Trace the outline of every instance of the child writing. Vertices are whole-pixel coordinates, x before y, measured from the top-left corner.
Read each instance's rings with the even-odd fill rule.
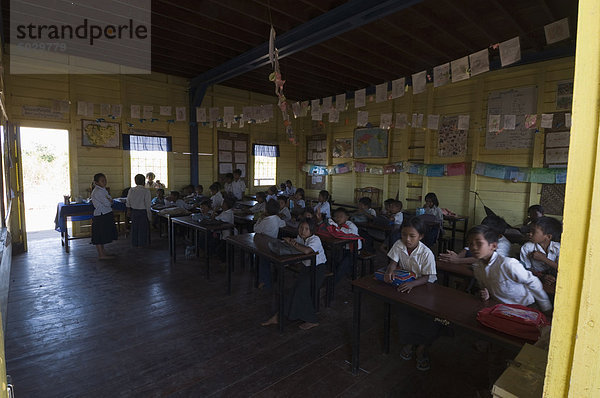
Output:
[[[393,279],[393,273],[395,268],[414,273],[417,279],[402,284],[398,287],[398,291],[408,293],[414,288],[429,283],[433,283],[437,280],[435,258],[430,249],[421,242],[427,229],[425,223],[420,217],[413,217],[404,221],[401,230],[401,239],[396,242],[388,253],[390,261],[384,277],[385,282],[391,283]],[[427,348],[439,336],[440,324],[434,322],[431,317],[407,308],[400,308],[398,312],[398,318],[401,343],[404,344],[400,354],[401,358],[405,360],[410,360],[416,351],[417,370],[425,371],[431,369]]]
[[[246,188],[245,182],[241,179],[241,177],[242,171],[239,169],[235,169],[233,173],[233,180],[231,183],[231,190],[233,194],[233,195],[237,200],[241,200],[245,192]]]
[[[540,217],[531,223],[530,242],[525,243],[521,249],[520,258],[526,269],[530,270],[537,276],[546,281],[545,274],[556,275],[560,250],[560,236],[562,232],[562,224],[557,220],[550,217]]]
[[[480,297],[485,301],[492,297],[506,304],[517,304],[528,306],[536,302],[543,312],[549,312],[552,307],[551,303],[539,279],[523,267],[521,263],[516,259],[504,257],[495,252],[497,245],[498,237],[497,233],[487,226],[482,225],[472,228],[467,235],[470,251],[474,258],[478,260],[474,267],[474,274],[480,288]]]
[[[91,194],[91,198],[94,208],[92,224],[92,232],[91,243],[95,245],[97,250],[98,254],[100,260],[107,260],[112,259],[115,257],[107,254],[104,249],[104,245],[118,238],[112,210],[112,199],[106,188],[107,182],[106,177],[103,173],[94,174],[94,188]]]
[[[249,211],[253,213],[261,213],[265,211],[266,197],[266,193],[261,191],[260,191],[256,193],[256,200],[258,203],[251,207],[250,207]]]
[[[137,174],[134,178],[136,186],[129,190],[126,201],[127,213],[131,219],[131,228],[132,244],[134,247],[145,246],[149,244],[149,222],[152,218],[151,209],[151,195],[149,190],[145,188],[145,177],[141,174]]]
[[[303,330],[307,330],[319,325],[315,307],[311,295],[311,272],[310,268],[311,262],[308,260],[304,260],[302,269],[290,293],[285,296],[284,303],[284,316],[291,320],[299,319],[305,322],[298,327]],[[290,238],[284,238],[289,244],[304,254],[317,253],[316,260],[316,289],[318,290],[324,280],[326,268],[325,264],[327,260],[320,238],[314,234],[315,230],[315,224],[313,220],[305,220],[300,223],[298,227],[298,235],[296,239]],[[277,311],[270,319],[262,323],[262,327],[278,323],[280,314]]]
[[[223,196],[221,192],[220,191],[220,184],[216,183],[211,184],[209,188],[209,189],[211,193],[211,198],[212,206],[213,210],[219,210],[221,207],[223,203]]]
[[[325,219],[331,218],[331,213],[329,200],[331,196],[327,190],[320,190],[318,198],[318,204],[314,208],[315,214],[320,213]]]
[[[280,207],[279,215],[282,220],[286,222],[291,220],[291,214],[289,209],[287,206],[287,199],[285,196],[281,195],[278,198],[278,203]]]
[[[273,238],[277,238],[279,233],[279,229],[287,224],[279,217],[280,205],[276,200],[271,199],[267,202],[265,207],[267,216],[257,222],[254,227],[255,233],[269,236]],[[259,288],[270,289],[272,280],[271,276],[270,263],[264,260],[259,262]]]

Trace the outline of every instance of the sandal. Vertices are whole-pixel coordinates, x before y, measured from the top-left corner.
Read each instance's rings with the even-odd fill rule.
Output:
[[[416,366],[417,370],[422,371],[426,371],[430,370],[430,360],[428,356],[424,356],[420,358],[417,358],[416,361]]]
[[[399,354],[402,359],[407,361],[412,359],[415,352],[415,348],[413,345],[407,344],[408,345],[404,345]]]

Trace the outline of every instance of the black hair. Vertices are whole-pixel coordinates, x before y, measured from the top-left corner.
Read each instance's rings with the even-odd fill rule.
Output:
[[[241,169],[237,168],[239,169],[235,169],[233,172],[234,176],[236,174],[239,174],[241,177],[242,172]]]
[[[106,176],[102,173],[98,173],[94,175],[93,180],[95,182],[99,182],[100,178],[102,177],[106,178]]]
[[[359,203],[364,205],[368,207],[371,207],[372,203],[372,200],[368,197],[363,197],[359,199]]]
[[[266,203],[265,208],[265,210],[268,216],[279,214],[280,208],[279,202],[273,199],[271,199]]]
[[[490,227],[486,225],[479,225],[470,229],[467,234],[467,241],[470,241],[470,238],[475,235],[482,235],[486,241],[490,244],[498,242],[499,237],[497,232]]]
[[[146,180],[145,176],[141,174],[137,174],[136,176],[135,174],[134,180],[137,186],[138,185],[144,185]]]
[[[269,187],[267,192],[270,191],[272,191],[274,194],[278,192],[278,190],[277,186],[273,185],[274,186]]]
[[[308,225],[311,236],[315,234],[316,227],[316,223],[314,219],[308,218],[309,219],[304,219],[300,221],[299,226],[303,223],[305,223]]]
[[[544,234],[551,235],[551,240],[553,241],[560,242],[561,238],[562,230],[562,225],[560,221],[554,218],[550,217],[543,216],[533,221],[531,225],[533,226],[537,226],[541,229]]]
[[[266,197],[266,193],[263,191],[258,191],[260,192],[256,192],[256,196],[258,200],[258,197],[262,197],[264,200]]]
[[[334,214],[338,213],[342,213],[346,215],[347,216],[349,215],[347,210],[343,207],[341,207],[337,208],[334,212]]]
[[[150,177],[151,175],[152,179],[155,179],[156,176],[155,175],[153,172],[149,172],[147,173],[146,174],[146,178]]]
[[[439,207],[439,202],[437,197],[435,193],[431,192],[426,194],[425,198],[426,202],[429,198],[431,200],[434,205],[434,206]]]
[[[319,192],[319,196],[323,196],[326,202],[330,200],[330,193],[326,190],[322,190]]]
[[[200,206],[205,206],[212,207],[212,200],[210,199],[205,199],[200,202]]]
[[[177,200],[180,196],[180,195],[179,191],[170,191],[170,193],[173,197],[174,195]]]
[[[527,211],[528,215],[531,211],[535,211],[538,212],[543,215],[545,214],[545,212],[544,208],[540,205],[533,205],[529,207]]]
[[[155,191],[158,193],[158,192],[162,192],[164,195],[165,190],[163,188],[159,188]]]
[[[408,218],[403,221],[401,228],[413,228],[421,235],[425,235],[427,228],[425,221],[421,218],[417,216],[413,216],[413,217]]]
[[[296,191],[297,194],[300,194],[302,199],[304,200],[305,196],[305,192],[303,188],[297,188]]]
[[[287,197],[284,195],[279,195],[278,197],[277,195],[277,199],[278,201],[282,201],[286,202],[287,201]]]
[[[225,203],[227,205],[228,209],[232,209],[235,205],[236,201],[236,198],[232,195],[228,195],[230,194],[226,195],[223,201],[223,203]]]
[[[210,185],[209,190],[213,191],[217,191],[217,193],[220,189],[220,184],[219,184],[215,182],[216,183],[214,183]]]
[[[391,198],[384,200],[384,206],[388,206],[394,202],[395,202],[395,199]]]
[[[288,181],[287,179],[285,183],[287,186],[287,183],[291,183],[289,184],[293,185],[292,181],[288,179]]]
[[[481,224],[487,226],[494,231],[499,235],[502,235],[508,227],[508,225],[505,220],[501,217],[496,215],[489,215],[482,220]]]

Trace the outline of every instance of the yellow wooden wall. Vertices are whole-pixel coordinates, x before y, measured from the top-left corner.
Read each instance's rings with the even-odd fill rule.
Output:
[[[379,125],[381,113],[406,113],[410,124],[412,113],[423,113],[425,127],[428,114],[451,115],[470,114],[467,154],[459,157],[438,157],[437,132],[423,128],[391,129],[389,157],[385,159],[359,159],[366,164],[388,164],[398,161],[410,161],[421,163],[485,162],[526,167],[541,167],[543,163],[543,150],[544,136],[543,129],[536,135],[534,148],[507,150],[489,150],[485,148],[485,132],[487,113],[487,99],[490,92],[528,86],[537,86],[537,114],[555,112],[556,86],[558,81],[573,79],[574,57],[560,59],[488,72],[465,81],[436,88],[431,83],[427,84],[427,91],[413,96],[411,86],[403,97],[376,104],[374,97],[367,97],[366,109],[369,113],[369,122],[375,126]],[[513,182],[472,175],[468,169],[466,176],[440,177],[426,177],[403,173],[388,175],[377,175],[361,173],[327,176],[328,188],[337,203],[352,203],[354,198],[354,188],[373,186],[384,190],[384,198],[399,196],[406,208],[414,208],[420,205],[426,192],[436,192],[441,206],[469,216],[478,223],[485,215],[483,208],[468,191],[477,191],[487,206],[503,217],[511,224],[518,224],[522,222],[528,206],[539,203],[541,184]],[[331,124],[327,120],[329,116],[324,115],[323,128],[329,139],[328,165],[349,162],[353,159],[335,159],[331,157],[331,149],[334,138],[352,138],[356,123],[356,110],[351,99],[346,111],[340,113],[340,122]],[[303,120],[306,134],[310,134],[310,116]],[[299,145],[300,159],[305,159],[305,146]],[[317,192],[308,192],[312,197]]]

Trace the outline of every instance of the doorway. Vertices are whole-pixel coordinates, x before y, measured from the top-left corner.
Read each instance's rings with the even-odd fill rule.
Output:
[[[67,130],[20,127],[21,154],[23,175],[23,187],[25,214],[25,224],[27,232],[42,231],[53,231],[57,203],[64,201],[63,196],[71,193],[69,166],[69,135]]]

